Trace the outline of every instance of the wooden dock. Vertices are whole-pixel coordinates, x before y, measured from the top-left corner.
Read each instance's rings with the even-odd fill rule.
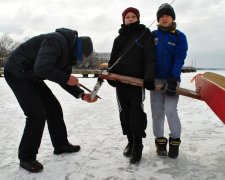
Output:
[[[93,75],[95,77],[99,76],[97,75],[100,74],[101,71],[98,69],[73,69],[72,72],[72,74],[80,74],[84,76],[82,77],[88,77],[89,75]],[[3,77],[4,75],[4,71],[2,67],[0,70],[0,77]]]
[[[0,77],[2,77],[4,73],[4,72],[3,68],[0,68]]]
[[[99,69],[73,69],[72,72],[72,74],[80,74],[84,77],[88,77],[89,75],[93,75],[94,77],[98,77],[98,74],[102,73],[101,72],[101,70]]]
[[[195,67],[189,66],[183,66],[182,71],[183,73],[192,72],[196,72],[197,71]]]
[[[74,74],[80,74],[84,77],[89,77],[89,75],[93,75],[94,77],[98,77],[98,74],[102,73],[101,72],[101,70],[99,69],[73,69],[72,72]],[[196,68],[192,67],[183,67],[182,70],[183,73],[190,72],[196,72]],[[0,77],[3,77],[4,71],[2,67],[0,70]]]

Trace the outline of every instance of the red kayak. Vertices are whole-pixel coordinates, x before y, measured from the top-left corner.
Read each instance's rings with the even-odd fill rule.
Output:
[[[208,105],[214,112],[223,122],[225,125],[225,77],[215,73],[209,72],[205,72],[207,73],[197,75],[195,78],[195,80],[196,92],[200,95],[200,99],[206,102]]]

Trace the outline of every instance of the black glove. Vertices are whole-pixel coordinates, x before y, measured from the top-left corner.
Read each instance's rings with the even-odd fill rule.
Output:
[[[112,87],[116,87],[117,85],[117,81],[109,80],[107,80],[108,84],[112,86]]]
[[[155,86],[154,79],[144,79],[144,88],[148,90],[155,90]]]
[[[166,83],[165,83],[161,89],[163,90],[164,94],[171,96],[174,96],[176,94],[177,80],[174,78],[172,77],[168,79]]]

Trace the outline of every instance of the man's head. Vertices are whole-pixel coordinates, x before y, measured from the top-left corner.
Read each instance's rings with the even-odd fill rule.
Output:
[[[139,21],[140,17],[140,15],[139,10],[133,7],[128,7],[130,8],[125,9],[122,14],[122,19],[124,24],[128,24],[133,23]]]
[[[79,36],[81,37],[77,37],[76,42],[76,48],[77,60],[83,61],[82,60],[84,55],[86,57],[90,56],[93,51],[93,46],[91,38],[87,36]]]
[[[83,54],[87,57],[93,52],[93,46],[91,38],[87,36],[82,36],[78,37],[80,38],[82,45],[83,49],[81,50],[83,50]]]
[[[157,12],[156,17],[157,15],[157,21],[159,22],[160,17],[164,16],[162,15],[167,15],[172,17],[172,18],[174,21],[176,17],[175,14],[173,7],[167,3],[163,3],[165,4],[160,5]]]

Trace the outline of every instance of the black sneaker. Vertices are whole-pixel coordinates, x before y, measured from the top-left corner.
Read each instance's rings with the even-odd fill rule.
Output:
[[[128,143],[123,152],[123,155],[127,157],[131,157],[132,150],[132,146],[134,146],[130,143]]]
[[[155,141],[156,151],[157,155],[162,156],[167,156],[167,148],[166,150],[167,142],[167,138],[163,137],[158,137],[160,138],[156,138]]]
[[[170,136],[169,141],[169,151],[168,155],[171,159],[172,158],[176,159],[178,157],[179,153],[179,146],[181,142],[180,138],[174,139],[173,140]]]
[[[79,145],[73,145],[69,143],[65,145],[60,146],[62,147],[57,147],[56,149],[56,146],[53,153],[57,155],[65,153],[70,153],[77,152],[81,149]]]
[[[32,160],[34,161],[24,162],[26,161],[20,161],[20,166],[28,171],[32,173],[35,173],[43,171],[43,165],[36,160]]]

